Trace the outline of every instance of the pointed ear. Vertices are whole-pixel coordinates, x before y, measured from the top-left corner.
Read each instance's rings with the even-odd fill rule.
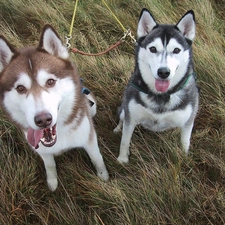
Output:
[[[152,30],[157,24],[154,19],[150,12],[145,8],[143,8],[141,12],[138,24],[137,30],[137,34],[138,38],[145,36],[152,31]]]
[[[193,41],[193,40],[195,36],[195,19],[194,12],[191,10],[189,10],[180,20],[177,24],[176,27],[177,25],[177,27],[181,32],[184,36],[186,38],[192,41]]]
[[[69,58],[69,54],[67,48],[63,45],[62,41],[59,37],[55,30],[49,25],[45,25],[42,32],[39,44],[39,48],[43,49],[50,54],[55,56],[58,57],[65,59]]]
[[[0,74],[4,69],[10,62],[13,56],[16,52],[16,51],[7,41],[3,36],[0,36]]]

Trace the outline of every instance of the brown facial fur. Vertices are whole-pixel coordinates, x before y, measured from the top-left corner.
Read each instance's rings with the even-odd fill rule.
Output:
[[[79,112],[82,120],[83,115],[87,113],[87,101],[85,97],[81,92],[81,88],[82,90],[80,79],[77,70],[76,65],[69,60],[58,58],[49,54],[43,50],[35,47],[24,47],[16,52],[10,63],[0,74],[0,95],[3,100],[3,94],[13,88],[15,83],[18,78],[19,74],[25,73],[31,78],[32,82],[32,86],[30,92],[34,93],[39,91],[39,90],[44,87],[40,87],[36,80],[37,73],[40,68],[46,71],[51,74],[53,74],[57,77],[62,79],[67,77],[71,77],[77,88],[76,99],[76,104],[73,105],[73,109],[72,113],[65,123],[67,124],[71,122],[76,116]],[[78,124],[82,121],[77,121]]]

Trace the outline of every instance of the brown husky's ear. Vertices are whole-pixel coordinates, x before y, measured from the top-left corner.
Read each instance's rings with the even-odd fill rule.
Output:
[[[7,41],[3,36],[0,36],[0,73],[2,72],[5,67],[9,64],[13,56],[16,52],[16,51]]]
[[[66,59],[70,56],[69,55],[67,48],[63,45],[62,41],[59,37],[55,30],[49,25],[45,25],[42,32],[39,44],[39,48],[43,49],[50,54],[61,58]]]

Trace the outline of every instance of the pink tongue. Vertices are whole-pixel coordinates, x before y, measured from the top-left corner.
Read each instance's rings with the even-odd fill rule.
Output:
[[[38,148],[38,142],[39,144],[41,137],[42,139],[43,134],[43,130],[35,130],[31,128],[28,129],[28,133],[27,135],[28,141],[33,147]]]
[[[168,80],[155,80],[155,87],[157,91],[162,92],[166,92],[170,84],[170,81]]]

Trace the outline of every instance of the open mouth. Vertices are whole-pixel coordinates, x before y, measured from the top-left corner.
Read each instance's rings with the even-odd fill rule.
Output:
[[[41,130],[35,130],[31,128],[28,129],[28,131],[27,138],[29,143],[36,149],[39,147],[39,142],[41,142],[45,147],[49,147],[53,146],[56,142],[57,138],[56,131],[56,123],[54,126],[50,128],[46,128]]]

